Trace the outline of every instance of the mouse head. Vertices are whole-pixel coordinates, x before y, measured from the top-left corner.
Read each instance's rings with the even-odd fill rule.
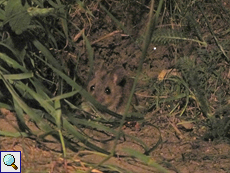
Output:
[[[124,87],[126,84],[126,76],[124,68],[121,66],[115,66],[113,70],[107,71],[103,65],[100,69],[95,72],[95,74],[92,79],[89,83],[87,89],[96,100],[109,109],[114,111],[118,108],[122,98],[124,94],[123,93]]]

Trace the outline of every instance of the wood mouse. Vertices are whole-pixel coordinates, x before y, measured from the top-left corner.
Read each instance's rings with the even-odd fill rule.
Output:
[[[122,115],[123,114],[124,114],[127,103],[133,84],[134,80],[131,78],[126,77],[126,73],[125,69],[121,66],[116,66],[112,69],[110,70],[106,70],[105,66],[101,66],[95,73],[91,80],[89,82],[87,88],[88,92],[99,102],[110,110]],[[133,112],[134,111],[134,107],[132,105],[137,105],[137,100],[135,94],[134,95],[130,107],[129,112]]]

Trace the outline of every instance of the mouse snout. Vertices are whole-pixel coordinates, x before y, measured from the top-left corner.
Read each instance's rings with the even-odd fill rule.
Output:
[[[95,99],[102,104],[103,104],[104,100],[104,98],[103,97],[99,97]]]

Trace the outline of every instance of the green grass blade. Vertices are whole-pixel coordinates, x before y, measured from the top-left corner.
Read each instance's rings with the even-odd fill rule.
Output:
[[[127,148],[122,149],[129,154],[131,156],[135,158],[137,158],[145,164],[147,165],[155,168],[159,171],[163,173],[168,173],[170,172],[161,166],[162,165],[157,164],[153,159],[152,160],[150,156],[147,156],[133,149]]]

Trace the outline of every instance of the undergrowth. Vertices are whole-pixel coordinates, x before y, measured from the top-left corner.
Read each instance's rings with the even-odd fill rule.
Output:
[[[9,135],[16,137],[24,136],[26,137],[34,135],[44,140],[47,135],[51,134],[58,137],[63,149],[63,157],[66,157],[66,146],[71,146],[77,151],[81,150],[98,152],[106,155],[105,160],[99,164],[87,166],[89,171],[95,168],[111,171],[121,172],[125,170],[104,165],[105,161],[118,154],[115,152],[116,142],[113,151],[108,151],[96,145],[81,129],[85,128],[94,129],[110,133],[118,139],[123,133],[121,128],[126,120],[144,121],[143,117],[137,116],[130,117],[122,116],[106,109],[92,98],[84,89],[85,82],[80,77],[79,68],[84,64],[91,74],[94,64],[94,52],[98,46],[92,45],[91,37],[98,28],[93,25],[98,22],[105,22],[104,18],[109,18],[114,29],[120,30],[131,38],[131,42],[137,44],[137,48],[141,50],[141,56],[138,62],[136,84],[142,69],[142,65],[148,53],[148,45],[163,45],[171,48],[173,60],[171,68],[177,72],[169,74],[161,80],[149,79],[149,88],[156,97],[148,100],[149,106],[146,110],[160,109],[169,115],[178,115],[189,120],[196,120],[203,116],[206,120],[206,124],[211,130],[204,139],[229,138],[229,73],[228,68],[229,58],[228,54],[229,48],[229,9],[225,9],[221,2],[186,1],[182,2],[175,0],[169,2],[161,0],[155,2],[151,1],[84,1],[40,1],[0,0],[0,22],[1,28],[0,57],[1,61],[0,72],[1,83],[0,98],[0,107],[16,112],[20,129],[20,135],[17,133]],[[104,110],[117,118],[111,123],[103,119],[99,119],[83,113],[79,105],[83,97],[100,110]],[[125,150],[129,157],[138,159],[144,164],[163,172],[168,171],[157,164],[153,160],[143,153],[139,153],[129,150]],[[38,134],[32,131],[27,125],[24,118],[25,113],[41,130],[43,134]],[[145,154],[150,149],[137,139],[131,137],[145,149]],[[117,123],[120,128],[118,132],[113,128]],[[7,136],[7,132],[1,130],[0,135]],[[146,28],[142,33],[138,33],[142,28]],[[142,17],[145,22],[138,22]],[[74,21],[77,15],[78,22]]]

